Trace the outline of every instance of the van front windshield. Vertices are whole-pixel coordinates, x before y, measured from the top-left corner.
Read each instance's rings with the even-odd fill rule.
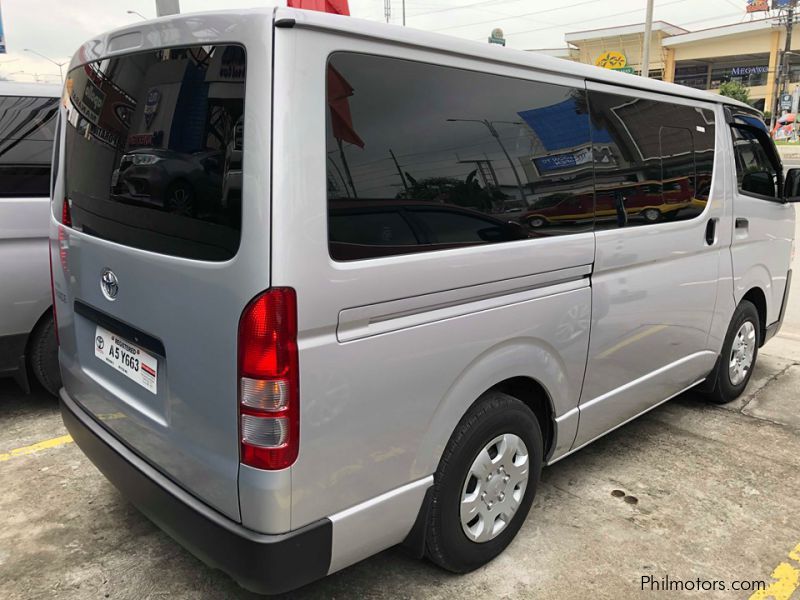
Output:
[[[229,45],[159,49],[88,63],[70,71],[66,85],[65,182],[73,227],[94,236],[133,247],[176,256],[205,260],[226,260],[235,255],[240,241],[241,219],[245,52],[241,46]]]

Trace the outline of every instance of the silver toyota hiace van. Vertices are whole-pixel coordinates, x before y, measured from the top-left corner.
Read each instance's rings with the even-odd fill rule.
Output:
[[[344,17],[280,7],[166,18],[110,32],[83,45],[72,60],[65,88],[51,225],[51,255],[63,384],[61,398],[64,422],[82,450],[129,499],[181,544],[252,591],[288,591],[399,543],[453,572],[474,570],[499,554],[524,524],[543,468],[689,388],[700,385],[714,403],[730,402],[747,386],[759,348],[779,329],[789,285],[798,171],[786,176],[760,115],[748,106],[700,91],[542,56]]]
[[[56,395],[61,385],[51,301],[50,277],[48,261],[51,170],[60,88],[56,85],[0,81],[0,377],[13,377],[25,392],[31,392],[31,382],[36,381],[51,394]]]

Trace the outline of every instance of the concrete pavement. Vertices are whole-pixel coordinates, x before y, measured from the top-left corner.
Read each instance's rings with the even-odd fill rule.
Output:
[[[454,576],[391,549],[290,595],[294,598],[457,598],[466,597],[576,599],[646,598],[660,595],[646,582],[676,581],[715,585],[714,591],[660,592],[664,597],[711,598],[800,599],[800,410],[800,280],[796,280],[784,330],[761,351],[757,369],[744,397],[725,407],[708,406],[695,393],[687,393],[545,470],[539,492],[527,522],[510,548],[491,564],[467,576]],[[182,549],[128,504],[65,436],[55,400],[41,393],[24,397],[10,380],[0,380],[0,515],[0,599],[253,598],[225,575],[210,569]],[[751,587],[762,581],[768,592],[732,591],[736,581]]]

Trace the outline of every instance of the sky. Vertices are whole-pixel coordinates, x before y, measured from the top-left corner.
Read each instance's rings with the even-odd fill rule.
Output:
[[[646,0],[405,0],[406,26],[484,42],[493,28],[503,28],[509,47],[524,49],[565,47],[564,33],[644,22]],[[57,62],[67,62],[80,44],[101,32],[140,21],[140,17],[126,12],[137,11],[147,18],[155,18],[155,0],[0,0],[7,50],[7,55],[0,54],[0,77],[22,81],[59,82],[59,67],[24,49],[34,50]],[[654,20],[662,20],[692,30],[739,22],[749,18],[745,12],[746,0],[655,0]],[[180,0],[181,12],[257,7],[271,3],[257,0]],[[351,16],[384,22],[384,0],[350,0]],[[402,21],[402,4],[400,0],[391,0],[391,22],[400,25]]]

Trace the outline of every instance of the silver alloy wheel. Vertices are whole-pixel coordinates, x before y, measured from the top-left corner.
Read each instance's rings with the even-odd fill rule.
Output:
[[[755,351],[757,340],[755,325],[750,321],[745,321],[739,329],[734,339],[729,360],[729,376],[731,384],[736,386],[742,383],[746,378],[753,365]]]
[[[191,193],[187,188],[180,186],[173,188],[169,198],[169,204],[172,212],[179,215],[191,215],[192,201]]]
[[[519,507],[525,493],[529,475],[529,456],[527,448],[522,439],[515,434],[507,433],[498,436],[488,443],[478,454],[472,464],[463,486],[460,507],[460,517],[463,531],[471,541],[481,543],[487,542],[497,537],[511,521]]]
[[[546,221],[542,218],[538,217],[533,217],[535,218],[531,218],[528,222],[530,227],[535,228],[539,228],[544,226],[545,222]]]
[[[655,222],[659,220],[662,214],[656,209],[648,209],[644,211],[643,215],[646,220],[650,222]]]

